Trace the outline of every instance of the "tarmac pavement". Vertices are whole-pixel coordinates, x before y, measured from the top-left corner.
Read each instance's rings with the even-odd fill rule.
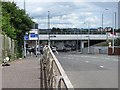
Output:
[[[10,63],[10,66],[6,66],[2,68],[2,88],[40,88],[40,63],[39,59],[33,56],[32,57],[30,56],[24,59],[18,60],[17,60],[13,62]]]

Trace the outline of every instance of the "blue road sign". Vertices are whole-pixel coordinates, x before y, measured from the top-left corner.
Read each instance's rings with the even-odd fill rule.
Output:
[[[29,35],[25,35],[24,38],[24,40],[29,40]]]
[[[38,34],[32,33],[31,32],[30,37],[34,38],[38,37]]]

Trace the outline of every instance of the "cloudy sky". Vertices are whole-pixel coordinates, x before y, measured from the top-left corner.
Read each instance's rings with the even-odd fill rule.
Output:
[[[102,13],[103,15],[103,27],[113,27],[114,25],[114,15],[115,11],[117,14],[118,10],[118,1],[120,0],[96,0],[96,3],[95,0],[68,0],[70,1],[66,0],[39,0],[41,1],[35,0],[26,0],[26,10],[27,14],[29,14],[33,19],[35,21],[39,24],[39,28],[48,28],[47,25],[47,21],[48,11],[50,11],[50,27],[69,28],[86,28],[88,27],[93,28],[97,28],[102,26]],[[20,8],[24,9],[24,0],[14,0]]]

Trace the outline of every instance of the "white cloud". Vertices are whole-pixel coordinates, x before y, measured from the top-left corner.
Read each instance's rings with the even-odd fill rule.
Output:
[[[91,23],[95,23],[99,21],[99,18],[96,16],[92,17],[88,17],[84,20],[87,22]]]
[[[31,12],[33,12],[34,13],[39,12],[43,10],[43,8],[39,7]]]
[[[38,23],[38,19],[32,19],[34,22]]]
[[[34,2],[118,2],[120,0],[34,0]],[[24,0],[27,2],[33,2],[33,0]],[[20,0],[15,0],[15,1],[19,2],[23,2]],[[12,0],[1,0],[4,1],[14,1]]]
[[[33,0],[26,0],[26,10],[28,14],[32,17],[38,22],[40,26],[38,27],[43,28],[47,28],[47,21],[48,11],[50,11],[51,25],[51,27],[69,27],[76,27],[80,28],[84,26],[86,27],[88,26],[81,24],[85,22],[90,22],[92,28],[93,27],[97,27],[101,26],[101,15],[106,7],[110,9],[109,12],[114,11],[116,5],[113,3],[99,3],[105,1],[103,0],[94,0],[92,4],[92,0],[68,0],[70,1],[66,0],[52,0],[52,3],[51,0],[34,0],[34,3]],[[104,26],[111,26],[111,14],[107,14],[109,15],[103,15],[105,16],[104,21]],[[23,7],[23,2],[19,2],[17,3],[22,9]],[[20,0],[13,0],[16,1],[22,1]],[[113,0],[109,0],[108,2],[112,1]],[[114,2],[116,1],[118,0],[114,0]],[[96,2],[101,1],[98,3]],[[105,12],[104,12],[105,14],[107,13]],[[109,24],[108,22],[109,20]],[[85,2],[82,2],[83,1]]]

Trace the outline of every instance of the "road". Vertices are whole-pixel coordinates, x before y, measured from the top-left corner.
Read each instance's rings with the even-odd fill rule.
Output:
[[[118,57],[116,56],[100,55],[85,55],[77,53],[78,54],[72,53],[68,53],[62,52],[64,53],[60,53],[57,55],[56,53],[56,55],[58,59],[68,76],[71,82],[75,88],[118,88]]]
[[[11,66],[7,66],[2,68],[2,88],[34,88],[29,90],[41,90],[39,89],[40,87],[40,64],[38,58],[34,57],[27,57],[26,59],[16,60],[18,61],[11,62]]]

